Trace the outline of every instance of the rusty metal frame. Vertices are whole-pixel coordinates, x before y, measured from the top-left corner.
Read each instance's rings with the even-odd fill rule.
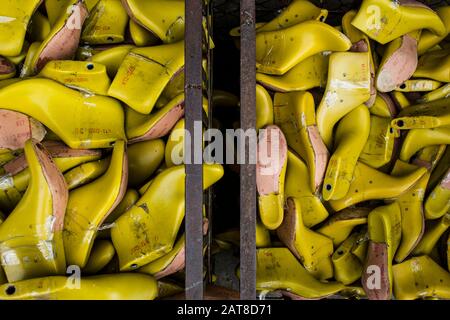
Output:
[[[203,268],[203,236],[202,232],[203,194],[203,175],[202,164],[194,163],[197,151],[195,147],[202,144],[202,135],[194,136],[194,122],[202,122],[202,48],[203,30],[202,26],[203,12],[203,0],[186,0],[185,7],[186,26],[185,31],[185,125],[186,129],[191,135],[191,143],[186,139],[185,149],[190,150],[191,162],[186,165],[186,215],[185,219],[186,235],[186,263],[185,296],[186,300],[202,300],[204,295]],[[255,243],[256,221],[256,164],[241,164],[240,181],[241,196],[240,201],[240,238],[240,300],[254,300],[256,296],[256,247]],[[256,128],[256,107],[255,32],[255,0],[241,0],[241,48],[245,48],[241,53],[241,127],[244,130]],[[250,150],[246,140],[246,151]]]
[[[255,242],[256,222],[256,165],[247,163],[240,166],[240,278],[240,300],[254,300],[256,297],[256,246]],[[240,90],[241,112],[241,127],[244,131],[250,129],[255,129],[256,125],[256,83],[255,14],[255,0],[241,0],[240,5],[241,55],[240,61],[241,77]],[[250,151],[247,140],[245,150]]]
[[[202,146],[202,138],[201,129],[198,137],[194,133],[194,123],[201,123],[203,114],[202,107],[202,51],[203,29],[202,25],[203,13],[203,0],[186,0],[185,5],[185,124],[186,129],[190,134],[192,139],[185,139],[185,150],[190,150],[191,162],[186,164],[185,196],[186,204],[185,226],[186,232],[186,263],[185,296],[187,300],[199,300],[203,299],[203,235],[202,231],[203,209],[203,175],[202,164],[196,163],[193,160],[199,156],[195,146]]]

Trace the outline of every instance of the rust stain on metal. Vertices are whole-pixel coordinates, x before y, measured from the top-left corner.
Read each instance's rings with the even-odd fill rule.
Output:
[[[240,187],[241,191],[240,206],[240,300],[252,300],[256,298],[256,247],[255,240],[256,218],[256,169],[255,165],[245,164],[240,167]],[[241,14],[241,128],[245,130],[256,127],[256,78],[255,19],[255,1],[251,0],[241,0],[240,6]],[[246,141],[246,150],[249,150],[248,145]]]
[[[203,175],[202,164],[186,164],[186,191],[185,195],[186,199],[186,215],[185,219],[186,231],[186,264],[185,297],[189,300],[199,300],[203,299],[203,200]],[[197,121],[202,121],[203,112],[202,107],[202,51],[203,29],[202,23],[203,15],[203,0],[186,0],[185,7],[186,24],[185,31],[185,101],[186,108],[185,115],[185,127],[189,132],[193,138],[199,140],[200,146],[202,142],[202,136],[196,137],[194,134],[194,123]],[[191,150],[190,154],[194,156],[196,142],[189,145],[186,140],[185,148]]]

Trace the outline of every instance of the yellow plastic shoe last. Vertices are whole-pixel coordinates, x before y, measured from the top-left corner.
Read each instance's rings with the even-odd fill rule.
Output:
[[[184,268],[185,264],[185,238],[184,234],[175,244],[173,248],[169,253],[154,261],[144,266],[138,270],[138,272],[145,273],[152,275],[158,280],[176,272],[180,271]]]
[[[63,237],[62,232],[68,194],[65,182],[63,177],[47,152],[40,144],[36,144],[33,140],[28,140],[24,149],[31,175],[30,184],[22,199],[5,221],[0,226],[0,243],[1,263],[9,282],[13,282],[46,275],[64,274],[66,265],[64,254]]]
[[[412,164],[413,164],[427,168],[430,172],[434,172],[434,170],[437,166],[440,160],[444,157],[447,145],[435,145],[429,146],[424,148],[420,150],[412,160]]]
[[[299,200],[300,205],[300,209],[302,213],[303,223],[305,227],[310,228],[325,220],[329,214],[318,196],[315,195],[311,188],[309,180],[309,173],[307,165],[296,155],[292,152],[288,150],[288,160],[285,183],[285,200],[291,197]]]
[[[426,129],[446,126],[450,126],[450,98],[445,98],[439,100],[412,106],[404,109],[398,114],[397,118],[392,121],[392,126],[397,129]]]
[[[33,75],[39,72],[45,66],[47,62],[54,60],[70,60],[74,58],[78,47],[81,35],[81,30],[88,13],[85,3],[80,0],[71,0],[65,8],[62,15],[58,19],[56,23],[52,28],[45,40],[44,39],[33,56],[31,63],[31,67],[30,74]]]
[[[184,103],[185,101],[184,92],[173,99],[164,107],[148,115],[144,115],[137,112],[130,108],[126,109],[126,127],[127,135],[131,143],[145,141],[159,138],[165,136],[170,133],[170,132],[175,125],[184,115]],[[204,108],[205,106],[205,98],[204,100]]]
[[[12,211],[15,207],[20,201],[22,197],[22,193],[25,191],[28,186],[30,177],[30,172],[28,168],[22,172],[14,176],[6,175],[1,176],[2,186],[0,193],[0,203],[2,210],[8,212]]]
[[[36,54],[37,54],[42,42],[33,42],[29,47],[29,48],[26,54],[25,60],[22,67],[20,74],[21,79],[22,78],[30,77],[34,75],[35,75],[34,69],[32,65],[33,64],[33,60]]]
[[[5,56],[15,56],[20,54],[23,46],[28,25],[33,14],[42,2],[41,0],[6,0],[2,2],[2,8],[0,11],[0,16],[2,16],[2,22],[0,25],[0,55]]]
[[[173,128],[167,140],[165,151],[165,164],[167,168],[172,167],[176,165],[184,164],[184,155],[185,121],[182,117]]]
[[[328,10],[319,8],[312,3],[308,1],[304,0],[294,0],[278,15],[274,19],[257,29],[257,33],[258,32],[274,31],[290,27],[294,25],[305,21],[312,20],[317,20],[323,22],[325,21],[328,15]]]
[[[428,219],[436,219],[444,215],[449,212],[450,208],[450,168],[444,175],[441,179],[440,183],[438,184],[428,196],[425,203],[425,217]]]
[[[107,170],[109,166],[110,162],[110,158],[106,158],[101,160],[85,163],[77,167],[72,169],[64,174],[65,179],[69,190],[75,189],[92,181],[104,174]]]
[[[130,17],[136,22],[159,37],[164,43],[172,43],[184,39],[185,27],[185,1],[171,0],[150,1],[132,0],[122,0],[123,5],[126,9]]]
[[[72,0],[45,0],[45,7],[48,18],[51,25],[52,26],[54,26],[57,22],[60,16],[64,14],[64,10],[66,10],[68,5]],[[91,11],[99,1],[100,0],[84,0],[86,6],[89,12],[90,11]]]
[[[360,156],[360,161],[374,168],[379,168],[390,162],[394,149],[394,144],[397,130],[394,130],[391,126],[391,118],[384,118],[372,115],[370,118],[370,133],[366,143]]]
[[[288,149],[285,136],[280,128],[274,125],[270,125],[260,132],[257,153],[256,176],[256,182],[258,194],[258,202],[260,218],[265,227],[270,230],[275,230],[280,226],[283,220],[284,204],[284,188],[288,154]]]
[[[377,95],[374,104],[369,110],[371,114],[377,116],[385,118],[393,118],[396,114],[397,113],[395,105],[391,98],[387,94],[383,93],[377,93]]]
[[[0,89],[1,89],[17,82],[21,81],[21,79],[19,78],[9,78],[11,79],[1,80],[0,81]]]
[[[426,53],[433,51],[439,51],[437,50],[447,49],[449,48],[449,44],[448,41],[445,40],[440,43],[441,44],[436,45],[428,50]]]
[[[0,150],[0,165],[2,166],[15,158],[15,152],[11,151],[7,149],[4,149]]]
[[[80,92],[68,88],[51,80],[45,79],[31,79],[21,81],[10,85],[0,90],[0,108],[21,112],[30,116],[43,124],[55,133],[68,145],[72,148],[105,148],[115,141],[121,139],[125,139],[124,126],[124,114],[121,104],[109,97],[86,95]],[[42,92],[46,92],[46,99],[42,99]],[[62,103],[65,107],[61,108]]]
[[[30,47],[30,43],[27,41],[25,41],[23,45],[22,50],[19,55],[11,56],[6,57],[8,60],[16,65],[23,63],[27,55],[28,51]]]
[[[385,49],[383,55],[376,77],[376,87],[379,92],[389,92],[394,90],[401,85],[412,76],[416,69],[418,63],[417,48],[417,38],[420,32],[416,32],[404,35],[388,44]]]
[[[184,218],[185,208],[185,166],[181,165],[164,170],[156,176],[140,200],[116,220],[111,232],[111,238],[119,258],[121,271],[137,269],[159,258],[172,250],[179,228]],[[223,169],[221,165],[203,165],[203,186],[205,190],[220,179],[223,175]],[[164,197],[160,197],[163,192]]]
[[[365,105],[361,105],[343,117],[337,126],[334,143],[336,147],[332,155],[328,164],[323,186],[322,193],[323,198],[327,201],[331,199],[336,200],[343,198],[348,192],[353,177],[354,169],[362,151],[367,142],[371,128],[370,114],[368,109]]]
[[[107,218],[105,219],[104,224],[107,224],[112,223],[118,219],[121,215],[127,211],[139,200],[140,196],[140,195],[136,190],[132,189],[128,189],[124,196],[122,200],[119,204]]]
[[[172,298],[173,297],[182,294],[184,294],[184,287],[177,283],[172,280],[166,279],[162,279],[158,281],[158,299]]]
[[[394,290],[395,297],[400,300],[412,300],[429,297],[435,297],[443,299],[450,299],[450,273],[445,270],[435,262],[429,256],[421,256],[412,258],[400,264],[393,266]]]
[[[441,50],[432,51],[420,57],[418,64],[413,76],[419,78],[427,78],[442,82],[450,82],[450,49],[445,49]]]
[[[88,162],[98,160],[101,158],[102,152],[100,149],[72,149],[63,143],[59,141],[44,140],[42,143],[49,152],[55,163],[60,171],[64,173],[71,169]]]
[[[418,45],[418,54],[421,55],[437,45],[449,34],[450,30],[450,6],[444,6],[436,8],[436,12],[439,16],[444,24],[446,29],[446,32],[440,36],[434,33],[429,30],[423,30]]]
[[[406,259],[419,242],[423,234],[425,228],[424,221],[423,203],[426,187],[431,173],[427,171],[419,181],[407,191],[398,197],[396,201],[399,206],[401,214],[401,241],[395,256],[395,261],[399,263]],[[416,170],[417,166],[406,163],[398,159],[392,171],[392,175],[404,175]]]
[[[79,46],[76,53],[75,60],[80,61],[86,61],[91,60],[92,57],[97,54],[107,50],[123,46],[121,45],[100,46],[92,47],[88,45],[82,45],[84,46]],[[132,47],[134,46],[129,45]]]
[[[321,138],[316,125],[314,101],[313,96],[308,92],[294,92],[290,93],[276,93],[274,99],[274,121],[281,129],[285,135],[289,146],[307,162],[309,171],[309,188],[314,194],[322,183],[329,157],[328,151]]]
[[[47,17],[40,12],[41,11],[36,11],[33,15],[31,19],[29,28],[28,33],[29,31],[30,40],[33,42],[37,41],[41,42],[44,41],[47,36],[50,32],[51,30],[51,26]]]
[[[50,300],[152,300],[156,298],[158,293],[157,281],[152,277],[148,275],[132,273],[126,273],[122,274],[111,274],[99,275],[88,277],[82,277],[79,281],[79,288],[76,281],[68,277],[58,276],[39,278],[13,283],[5,284],[0,287],[0,299],[5,300],[41,300],[45,299]]]
[[[336,213],[323,224],[317,231],[318,232],[326,236],[332,240],[335,247],[337,247],[347,239],[351,233],[354,228],[359,225],[367,224],[367,217],[369,213],[369,209],[361,207],[363,208],[356,208],[346,209]]]
[[[358,237],[356,242],[352,249],[351,250],[352,254],[356,256],[362,264],[363,263],[364,263],[366,258],[368,247],[369,241],[369,237],[367,227],[365,227],[358,233]],[[369,214],[369,210],[368,208],[368,212]]]
[[[142,196],[143,196],[148,189],[152,183],[153,181],[153,179],[150,180],[140,188],[138,190],[139,195]],[[165,166],[165,164],[163,164],[159,169],[158,167],[157,174],[158,174],[167,169]]]
[[[349,38],[353,45],[350,51],[355,52],[368,52],[370,60],[371,84],[370,86],[371,90],[371,96],[369,100],[365,102],[365,106],[372,107],[376,99],[377,93],[375,82],[375,67],[374,54],[372,50],[372,45],[368,37],[363,33],[352,25],[351,26],[351,22],[356,15],[357,12],[355,10],[351,10],[346,12],[342,18],[342,28],[345,35]]]
[[[24,156],[21,155],[4,165],[1,169],[2,176],[0,178],[1,183],[0,186],[0,204],[9,211],[13,209],[20,200],[23,192],[25,192],[29,184],[30,178],[30,170]],[[51,146],[44,142],[44,145],[48,150],[60,172],[64,172],[79,165],[86,162],[95,160],[100,158],[100,153],[94,150],[75,150],[66,148],[62,148],[58,146]]]
[[[371,51],[370,44],[368,37],[362,32],[356,28],[351,24],[352,19],[353,20],[357,13],[357,11],[353,10],[349,10],[343,15],[341,23],[343,32],[349,39],[352,43],[353,44],[355,44],[362,40],[364,40],[368,46],[368,50]]]
[[[271,247],[271,239],[269,230],[260,222],[262,221],[257,220],[256,227],[256,247],[259,248],[264,248]]]
[[[368,225],[370,241],[365,265],[363,270],[362,283],[367,295],[370,300],[385,300],[390,299],[392,292],[393,279],[392,272],[392,264],[395,253],[400,243],[401,235],[401,214],[399,205],[395,203],[374,209],[368,216]],[[371,287],[369,278],[373,271],[373,266],[377,266],[379,274],[376,276],[381,277],[379,288],[378,286]]]
[[[416,152],[425,147],[433,145],[450,144],[450,126],[446,126],[448,127],[443,127],[427,129],[413,129],[408,132],[402,146],[400,154],[400,159],[404,161],[408,161]]]
[[[448,170],[448,163],[450,163],[450,147],[449,149],[447,145],[445,145],[446,147],[445,152],[444,150],[443,154],[440,159],[436,159],[438,160],[433,169],[428,186],[427,187],[427,192],[429,193],[434,188],[441,182],[442,178]]]
[[[132,187],[140,186],[149,179],[158,168],[164,159],[165,151],[165,145],[164,141],[160,139],[148,141],[133,144],[128,147],[128,163],[129,171],[128,185]]]
[[[105,44],[120,43],[124,41],[125,35],[125,30],[128,24],[129,17],[120,0],[100,0],[89,14],[89,16],[85,23],[81,38],[85,43],[92,44]]]
[[[366,294],[365,294],[364,290],[361,285],[357,284],[352,284],[354,285],[349,285],[345,287],[345,289],[339,292],[339,296],[340,295],[349,299],[357,299],[366,298]]]
[[[47,132],[45,128],[41,123],[30,117],[22,113],[4,109],[0,109],[0,133],[1,139],[0,144],[0,148],[13,151],[23,149],[25,142],[31,138],[32,138],[39,142],[43,140]]]
[[[58,142],[48,141],[44,141],[43,144],[51,156],[56,165],[61,172],[64,172],[82,164],[86,162],[92,161],[100,159],[101,155],[100,150],[72,149]],[[24,154],[21,154],[12,159],[1,168],[0,171],[3,174],[15,175],[29,169]]]
[[[347,51],[351,46],[351,42],[346,36],[327,24],[313,20],[309,20],[278,31],[261,32],[256,35],[256,52],[257,70],[262,73],[278,75],[282,75],[289,71],[296,65],[307,58],[324,51]]]
[[[333,129],[336,123],[343,117],[355,108],[367,101],[370,97],[370,82],[371,80],[369,54],[365,53],[346,52],[344,53],[333,53],[330,57],[327,87],[321,102],[317,110],[317,125],[321,136],[328,148],[332,147],[333,141]]]
[[[98,53],[94,54],[90,60],[95,63],[103,64],[106,68],[109,77],[114,78],[116,75],[123,61],[130,51],[134,47],[130,45],[120,45],[109,49],[102,51]]]
[[[255,126],[257,132],[264,127],[270,125],[274,123],[274,111],[272,99],[266,89],[260,85],[257,84],[256,87],[256,128]]]
[[[86,265],[81,272],[84,274],[96,274],[101,270],[114,258],[115,250],[112,244],[109,240],[96,240],[94,244],[88,261]]]
[[[110,240],[111,236],[110,235],[110,231],[115,222],[120,216],[131,208],[140,198],[140,194],[136,190],[132,189],[128,189],[121,201],[117,206],[108,216],[99,228],[99,231],[97,235],[96,239],[105,239]]]
[[[410,101],[407,98],[404,94],[404,93],[397,91],[395,91],[391,93],[391,97],[398,109],[402,110],[403,109],[411,105]]]
[[[110,79],[108,77],[105,66],[99,63],[75,61],[63,60],[55,60],[46,64],[39,74],[39,76],[54,80],[69,87],[95,94],[102,95],[107,95],[107,92],[111,83]]]
[[[176,74],[169,82],[164,89],[156,102],[155,107],[159,109],[163,107],[174,98],[179,95],[179,94],[184,93],[185,79],[185,75],[184,70],[182,70]],[[206,84],[203,84],[203,88],[205,88],[204,85]]]
[[[449,48],[449,44],[448,41],[445,40],[440,43],[441,44],[436,45],[428,50],[427,52],[436,51],[444,49],[448,49]]]
[[[439,35],[443,35],[447,32],[443,23],[437,14],[427,6],[417,1],[405,1],[393,3],[391,0],[364,0],[356,16],[352,22],[353,25],[371,38],[380,43],[385,44],[397,38],[414,30],[421,29],[429,29],[433,32]]]
[[[428,221],[426,227],[425,232],[423,236],[417,246],[412,253],[415,256],[426,255],[430,255],[433,249],[436,245],[441,237],[447,230],[450,226],[450,213],[447,212],[441,219],[433,221]]]
[[[444,98],[448,98],[450,95],[450,83],[448,83],[437,89],[422,96],[420,100],[419,101],[423,103],[434,101]]]
[[[173,44],[132,49],[123,61],[115,77],[109,90],[108,95],[119,99],[138,112],[145,114],[149,114],[152,110],[155,104],[168,82],[181,70],[184,65],[184,41]]]
[[[433,91],[441,87],[442,83],[438,81],[426,79],[413,79],[411,80],[407,80],[396,88],[395,90],[403,92],[424,92]]]
[[[313,277],[300,263],[290,251],[286,248],[269,248],[265,249],[257,249],[256,254],[257,267],[256,284],[257,290],[266,291],[285,290],[306,299],[310,299],[323,298],[334,294],[344,289],[344,285],[338,282],[322,282]]]
[[[322,53],[318,53],[300,62],[283,75],[270,75],[259,72],[257,72],[256,77],[257,82],[269,89],[278,92],[305,91],[317,87],[325,87],[327,79],[328,63],[329,56]]]
[[[407,175],[399,177],[394,177],[381,172],[366,165],[360,162],[358,162],[355,169],[354,178],[351,183],[348,194],[343,198],[339,200],[333,200],[329,202],[332,208],[336,211],[340,210],[363,201],[379,199],[389,199],[397,197],[406,191],[418,181],[427,171],[425,168],[421,168]]]
[[[129,22],[129,28],[131,37],[135,45],[139,47],[150,46],[155,45],[161,40],[149,31],[134,21],[134,20],[130,19]]]
[[[306,270],[312,274],[316,278],[320,280],[330,279],[333,275],[333,266],[331,260],[331,256],[333,253],[333,243],[331,239],[321,234],[308,229],[304,224],[301,210],[301,206],[298,199],[294,198],[287,198],[287,207],[285,211],[283,222],[277,230],[277,234],[279,238],[302,263]]]
[[[70,192],[64,224],[64,244],[67,263],[71,265],[77,265],[82,268],[86,265],[98,229],[106,218],[120,202],[125,194],[127,182],[128,174],[126,147],[125,142],[121,140],[115,143],[110,165],[106,173],[98,179],[91,183]]]
[[[361,277],[362,273],[362,265],[358,257],[352,253],[352,248],[356,245],[358,238],[358,233],[354,233],[347,238],[336,250],[333,254],[332,259],[334,270],[334,275],[335,279],[345,285],[349,285],[353,283]]]

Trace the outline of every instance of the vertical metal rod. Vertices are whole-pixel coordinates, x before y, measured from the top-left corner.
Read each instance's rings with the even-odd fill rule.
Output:
[[[207,68],[208,106],[208,128],[213,128],[213,112],[214,108],[213,103],[213,65],[214,61],[213,50],[209,49],[211,44],[210,39],[214,39],[213,28],[213,11],[212,9],[213,5],[210,0],[207,4],[207,25],[208,35],[210,35],[206,38],[207,54]],[[212,283],[213,274],[212,269],[212,256],[211,249],[212,237],[213,223],[212,204],[214,185],[208,189],[207,200],[207,217],[209,221],[209,225],[207,237],[207,274],[208,284]]]
[[[185,128],[189,132],[191,137],[190,142],[186,138],[185,150],[190,150],[191,160],[186,166],[186,190],[185,194],[186,202],[186,215],[185,219],[186,231],[186,263],[185,296],[187,300],[199,300],[203,299],[203,235],[202,231],[203,209],[203,175],[202,164],[194,162],[194,159],[203,158],[199,153],[198,146],[200,146],[200,154],[202,143],[202,132],[201,128],[202,118],[202,41],[203,37],[202,18],[203,0],[186,0],[185,5],[185,115]],[[200,133],[194,131],[195,123],[200,124]]]
[[[255,240],[256,218],[256,168],[254,164],[249,164],[248,161],[240,167],[240,273],[240,300],[254,300],[256,297],[256,247]],[[241,0],[240,5],[241,27],[241,82],[240,86],[241,90],[240,96],[241,106],[241,128],[244,130],[255,129],[256,123],[256,85],[255,20],[255,0]],[[248,144],[246,140],[246,150],[250,150]]]

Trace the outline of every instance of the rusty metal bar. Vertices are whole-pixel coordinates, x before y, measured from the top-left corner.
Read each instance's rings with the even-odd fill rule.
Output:
[[[185,218],[186,240],[186,263],[185,296],[187,300],[199,300],[203,299],[203,236],[202,229],[203,191],[203,177],[202,164],[197,162],[198,158],[202,158],[202,132],[200,124],[200,134],[195,134],[194,126],[202,123],[202,47],[203,31],[202,24],[203,0],[186,0],[185,5],[185,99],[185,128],[190,133],[191,139],[185,139],[185,150],[190,150],[191,160],[186,166],[186,191],[185,195],[186,201],[186,214]],[[197,150],[199,145],[201,150]]]
[[[256,169],[255,164],[250,164],[247,160],[246,163],[240,166],[240,269],[240,300],[254,300],[256,297],[256,247],[255,240],[256,218]],[[256,95],[255,28],[255,0],[241,0],[240,4],[241,30],[241,56],[240,60],[241,76],[240,98],[241,104],[241,127],[243,130],[254,129],[256,125]],[[247,140],[246,143],[246,150],[250,150]]]
[[[214,61],[213,50],[210,50],[211,40],[214,36],[213,32],[212,19],[213,13],[211,1],[207,1],[207,15],[206,13],[207,23],[208,37],[206,37],[207,57],[207,83],[208,113],[207,118],[208,128],[213,128],[213,112],[214,108],[213,103],[213,65]],[[213,218],[212,210],[213,202],[212,202],[214,190],[214,185],[208,189],[207,194],[207,217],[209,221],[209,226],[207,236],[207,284],[211,284],[213,280],[212,263],[212,257],[211,246],[212,242]]]

